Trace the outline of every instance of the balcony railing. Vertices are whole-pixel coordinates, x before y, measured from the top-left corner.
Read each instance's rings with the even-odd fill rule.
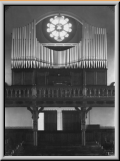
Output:
[[[94,97],[98,98],[105,97],[114,97],[115,95],[115,87],[113,86],[94,86],[76,87],[69,87],[71,86],[64,87],[66,86],[62,87],[44,86],[45,87],[37,86],[8,86],[6,87],[5,88],[5,97],[6,99],[13,98],[32,98],[62,98],[80,98],[85,97],[90,98]]]

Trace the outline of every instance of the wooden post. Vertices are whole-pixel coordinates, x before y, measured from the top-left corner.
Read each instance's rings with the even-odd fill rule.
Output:
[[[86,144],[85,132],[86,128],[85,125],[86,127],[85,123],[85,120],[86,116],[85,118],[86,113],[86,109],[87,108],[83,107],[81,109],[81,123],[82,137],[82,146],[85,146]]]
[[[33,117],[32,115],[33,121],[33,140],[34,146],[37,146],[38,144],[38,137],[37,139],[38,135],[37,137],[38,123],[38,109],[35,107],[33,107]]]
[[[37,146],[38,144],[38,132],[37,134],[38,128],[38,122],[39,114],[43,109],[43,108],[42,106],[39,110],[38,107],[34,106],[31,108],[32,107],[27,107],[27,109],[31,112],[33,120],[33,142],[34,146]]]

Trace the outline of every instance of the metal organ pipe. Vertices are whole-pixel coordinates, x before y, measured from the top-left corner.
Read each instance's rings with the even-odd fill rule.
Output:
[[[38,48],[39,52],[38,50],[38,66],[40,69],[41,65],[41,44],[39,42]],[[35,48],[35,50],[36,50],[36,49]]]
[[[41,56],[42,46],[42,44],[39,44],[39,68],[41,68],[42,64],[41,59],[42,61],[42,56],[41,58],[42,54]]]
[[[48,58],[49,68],[50,66],[50,49],[48,49]]]
[[[73,46],[71,49],[71,53],[72,63],[72,68],[74,65],[74,61],[73,50]]]
[[[14,68],[15,56],[15,29],[13,29],[13,35],[12,33],[13,37],[13,46],[12,44],[13,48],[13,66]]]
[[[20,50],[19,45],[19,38],[20,40],[19,33],[19,28],[16,28],[16,59],[17,57],[16,65],[17,69],[18,67],[19,57],[20,55],[19,48]]]
[[[15,62],[16,68],[18,67],[17,64],[18,59],[17,52],[17,29],[16,27],[15,34],[15,49],[16,61],[15,60],[16,64]]]
[[[66,68],[68,68],[69,63],[68,59],[69,61],[69,57],[68,48],[66,51]]]
[[[11,54],[11,68],[15,67],[14,66],[14,30],[13,28],[12,37],[12,41]]]
[[[66,59],[65,61],[66,57],[66,51],[65,50],[63,51],[64,55],[64,59],[63,66],[65,66]]]
[[[45,47],[43,47],[43,56],[44,68],[45,66],[46,53]]]
[[[103,66],[103,37],[104,39],[103,34],[103,29],[101,29],[101,35],[102,33],[101,38],[101,42],[102,48],[101,46],[102,55],[101,53],[102,64],[102,68]]]
[[[49,47],[48,50],[48,69],[50,66],[50,56]]]
[[[31,54],[33,69],[35,66],[35,58],[33,44],[34,46],[34,40],[33,42],[34,38],[33,40],[34,35],[33,28],[33,21],[31,24],[31,45],[30,43],[31,47]]]
[[[91,57],[91,68],[93,65],[93,48],[92,43],[93,43],[92,30],[92,26],[90,26],[91,34],[91,40],[90,45],[91,43],[90,47]]]
[[[89,35],[88,24],[86,27],[85,41],[85,53],[83,57],[83,60],[85,56],[85,59],[89,60]]]
[[[34,47],[34,55],[35,57],[36,49],[36,20],[34,20],[33,23],[33,33],[34,41],[33,39],[34,45],[33,44]]]
[[[22,61],[24,65],[24,59],[23,46],[23,27],[19,28],[21,29],[21,56],[20,60],[22,57]]]
[[[100,64],[102,68],[102,29],[100,29]]]
[[[36,67],[38,67],[38,59],[39,49],[39,45],[37,39],[36,42]]]
[[[26,64],[26,60],[25,62],[26,58],[25,51],[25,45],[26,47],[25,43],[26,35],[25,27],[23,27],[23,50],[24,60],[24,64]]]
[[[15,54],[16,64],[17,62],[17,27],[15,30]]]
[[[39,68],[39,57],[40,53],[39,48],[40,50],[39,46],[39,42],[37,40],[36,45],[36,50],[37,50],[34,60],[35,58],[36,63],[36,67]],[[33,49],[33,56],[34,54],[34,47]],[[34,40],[34,39],[33,38],[33,40]]]
[[[19,39],[17,36],[17,49],[18,61],[17,64],[19,68],[19,61],[21,58],[23,64],[22,53],[22,37],[21,28],[18,28],[17,33],[20,33],[16,35],[18,36],[19,34]]]
[[[76,47],[77,59],[77,68],[78,66],[79,63],[78,62],[79,58],[78,55],[78,45],[77,43]]]
[[[97,67],[97,28],[95,28],[95,67]]]
[[[97,53],[97,63],[99,69],[99,54],[100,56],[99,49],[99,29],[98,27],[97,39],[98,43],[97,44],[97,50],[98,48]]]
[[[43,45],[41,43],[41,67],[43,67],[43,61],[42,63],[43,57]]]
[[[25,54],[26,60],[26,64],[29,64],[29,61],[27,61],[28,59],[27,60],[28,54],[28,24],[25,28],[26,37],[25,38],[25,47],[26,45],[25,50]]]
[[[94,27],[92,25],[92,39],[93,37],[92,42],[92,47],[93,51],[92,49],[93,55],[93,67],[95,67],[95,60],[94,62],[95,58],[95,40],[94,31]]]
[[[45,62],[47,68],[48,65],[48,61],[47,52],[47,48],[45,46],[46,54],[46,64]]]
[[[106,29],[102,28],[99,28],[83,23],[82,32],[82,41],[81,41],[77,44],[74,45],[76,46],[71,46],[71,48],[63,51],[54,51],[39,43],[36,38],[36,22],[35,20],[26,26],[18,28],[14,28],[12,34],[12,38],[11,59],[11,67],[14,68],[35,68],[48,67],[46,68],[53,67],[63,67],[67,68],[71,67],[74,68],[85,67],[83,68],[90,67],[88,68],[95,67],[102,67],[107,68],[107,36]]]
[[[80,49],[80,67],[82,67],[82,42],[80,42],[80,47],[79,45]]]
[[[105,67],[107,68],[107,33],[105,28],[105,53],[106,53],[105,57],[106,63]]]
[[[17,27],[15,30],[15,65],[17,69],[17,63],[18,59],[17,54]]]
[[[98,63],[99,55],[99,39],[98,34],[99,36],[99,31],[97,27],[97,63]],[[97,64],[97,65],[98,65],[98,64]]]
[[[23,58],[23,50],[22,39],[22,35],[23,37],[22,32],[22,28],[20,28],[20,46],[21,50],[20,55],[20,59],[22,59],[22,63],[24,59]]]
[[[106,47],[105,38],[105,28],[104,30],[104,68],[105,66],[105,53],[106,55],[105,50],[105,45]]]
[[[15,65],[16,53],[16,43],[15,40],[16,42],[15,38],[16,40],[15,35],[15,30],[17,29],[14,29],[14,67]]]
[[[30,52],[30,23],[28,26],[28,51],[27,56],[29,61],[27,62],[29,62],[28,65],[29,63],[28,69],[31,65]]]
[[[25,36],[25,27],[22,27],[22,31],[23,37],[22,35],[23,41],[22,40],[23,52],[23,64],[25,64],[25,69],[26,67],[25,58],[25,54],[24,50],[25,46],[24,44]],[[22,61],[21,64],[22,66]]]
[[[53,59],[53,50],[51,50],[51,59],[52,63],[51,61],[52,65],[52,69],[54,64]]]
[[[99,65],[101,68],[101,28],[99,28]]]

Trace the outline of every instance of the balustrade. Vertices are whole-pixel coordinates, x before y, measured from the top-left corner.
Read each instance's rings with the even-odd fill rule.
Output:
[[[57,87],[44,87],[36,86],[36,89],[35,88],[34,90],[36,90],[36,96],[38,98],[71,98],[86,97],[114,97],[115,95],[115,91],[114,87],[108,86],[102,87],[104,86],[94,86],[76,87]],[[32,98],[34,93],[33,90],[33,86],[8,86],[10,87],[5,87],[5,97],[8,98]]]

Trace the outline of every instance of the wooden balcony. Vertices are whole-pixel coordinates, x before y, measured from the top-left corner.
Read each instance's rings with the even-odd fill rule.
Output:
[[[77,106],[80,107],[84,106],[91,107],[114,107],[115,91],[115,87],[113,86],[86,86],[82,87],[78,86],[27,86],[21,85],[23,86],[6,86],[5,89],[5,106],[8,107],[23,107],[36,105],[39,107],[43,106],[48,107],[73,107]]]

